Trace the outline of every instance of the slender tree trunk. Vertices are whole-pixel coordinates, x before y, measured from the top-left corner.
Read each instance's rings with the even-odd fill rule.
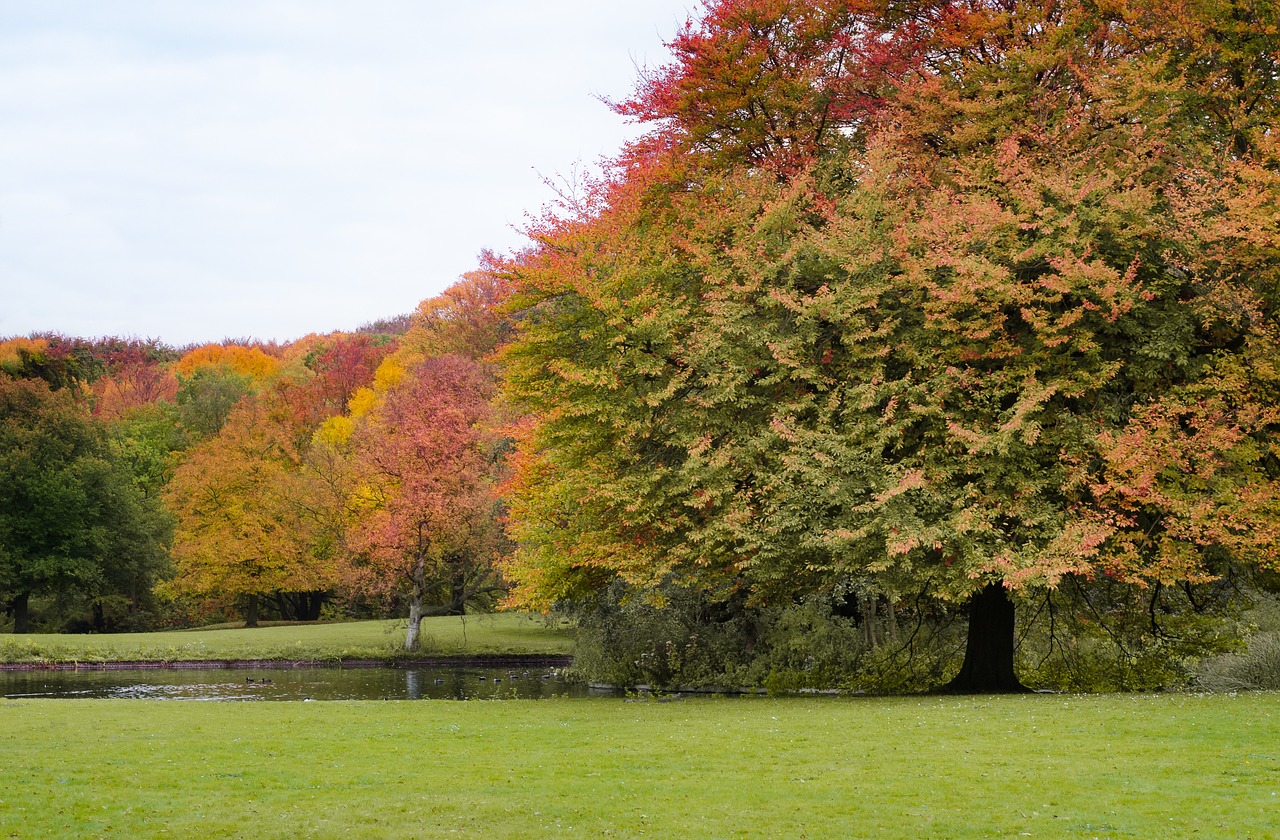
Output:
[[[876,624],[878,620],[876,599],[873,595],[862,598],[863,607],[862,611],[863,615],[865,640],[868,647],[874,651],[879,645],[876,630]]]
[[[30,617],[29,604],[30,592],[21,592],[13,597],[11,605],[14,621],[14,634],[24,634],[30,632]]]
[[[409,617],[404,650],[409,651],[417,650],[419,642],[420,626],[423,615],[422,600],[425,587],[425,557],[420,553],[414,566],[411,576],[411,588],[409,604]]]
[[[258,627],[258,611],[259,603],[257,594],[249,594],[246,606],[244,628],[254,628]]]
[[[946,693],[966,694],[989,693],[1016,693],[1029,691],[1019,681],[1014,671],[1014,648],[1015,608],[1002,583],[992,583],[973,595],[970,606],[969,626],[965,657],[960,673],[942,691]]]
[[[887,634],[889,640],[896,643],[899,637],[896,617],[896,613],[893,601],[887,598],[886,599]]]

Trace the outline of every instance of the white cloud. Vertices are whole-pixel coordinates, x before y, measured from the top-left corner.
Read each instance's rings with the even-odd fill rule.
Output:
[[[556,0],[534,3],[497,0],[459,4],[408,2],[123,2],[93,5],[63,0],[0,0],[0,193],[0,335],[48,329],[79,335],[151,334],[178,343],[244,335],[285,339],[406,311],[471,268],[481,248],[509,249],[521,241],[511,228],[552,196],[540,179],[611,153],[633,132],[593,97],[626,95],[634,78],[633,60],[655,62],[689,6],[684,2]]]

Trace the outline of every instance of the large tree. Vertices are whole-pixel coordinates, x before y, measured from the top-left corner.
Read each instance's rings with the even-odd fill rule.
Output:
[[[357,495],[363,506],[352,542],[357,551],[352,581],[367,592],[403,594],[410,606],[406,649],[416,649],[421,618],[429,614],[463,614],[471,600],[503,590],[493,563],[504,547],[494,490],[495,465],[493,440],[486,426],[491,414],[492,379],[477,363],[463,355],[424,358],[407,369],[402,379],[383,394],[378,405],[358,420],[351,445],[364,483]]]
[[[342,558],[347,486],[333,476],[321,453],[310,453],[310,433],[296,425],[285,401],[274,391],[242,399],[219,432],[189,451],[166,488],[165,497],[179,520],[173,553],[180,573],[168,586],[173,593],[239,602],[245,608],[246,626],[256,626],[262,598],[287,600],[304,594],[307,606],[292,617],[316,619],[320,603],[316,595],[332,588],[338,580],[338,567]]]
[[[54,391],[41,379],[16,379],[0,374],[0,593],[13,617],[15,632],[28,632],[32,596],[71,594],[91,597],[113,592],[137,599],[165,567],[172,524],[166,511],[136,483],[127,465],[117,458],[105,428],[90,417],[86,407],[66,388]]]
[[[1107,576],[1136,586],[1211,578],[1226,562],[1277,563],[1280,460],[1276,455],[1277,247],[1277,9],[1253,2],[1087,3],[717,0],[673,42],[678,61],[650,77],[624,109],[655,124],[583,202],[535,229],[535,246],[509,264],[521,329],[506,353],[509,395],[530,413],[510,497],[521,550],[511,567],[523,603],[544,603],[622,578],[645,587],[676,580],[721,593],[746,589],[756,600],[813,592],[854,577],[890,597],[923,591],[970,605],[970,641],[955,690],[1015,690],[1012,593],[1055,587],[1066,576]]]

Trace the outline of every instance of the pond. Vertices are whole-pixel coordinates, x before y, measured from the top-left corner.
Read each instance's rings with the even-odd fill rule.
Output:
[[[0,696],[12,698],[118,698],[141,699],[267,701],[344,700],[407,700],[430,699],[477,700],[609,696],[613,693],[568,681],[556,668],[528,668],[447,666],[424,668],[310,668],[276,669],[17,671],[0,672]]]

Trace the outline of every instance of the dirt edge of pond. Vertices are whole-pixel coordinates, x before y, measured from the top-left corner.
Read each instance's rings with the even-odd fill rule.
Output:
[[[373,668],[482,667],[570,667],[573,661],[570,655],[512,655],[463,655],[412,657],[381,659],[282,659],[258,660],[172,660],[41,662],[20,662],[0,663],[0,671],[77,671],[144,670],[287,669],[316,668],[352,669]]]

